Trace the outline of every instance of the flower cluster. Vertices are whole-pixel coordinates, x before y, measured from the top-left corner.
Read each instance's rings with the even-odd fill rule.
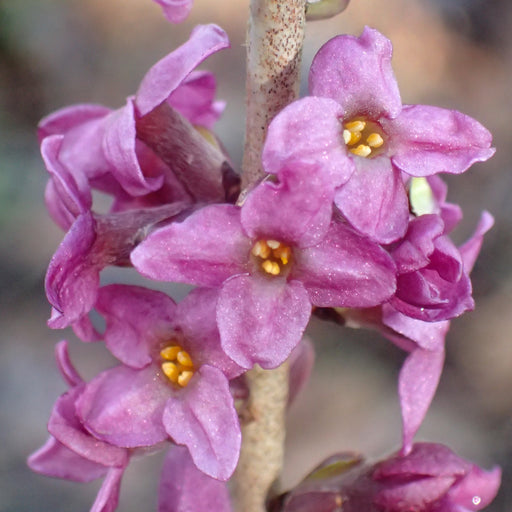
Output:
[[[365,510],[427,510],[426,503],[444,503],[434,510],[465,510],[468,481],[496,488],[497,471],[487,476],[437,445],[411,444],[434,395],[444,361],[444,339],[450,320],[473,308],[469,275],[492,217],[485,212],[473,236],[459,248],[448,237],[462,217],[459,207],[446,202],[447,190],[438,173],[458,174],[493,155],[490,133],[478,122],[458,112],[425,106],[403,106],[390,65],[391,42],[368,27],[359,38],[342,35],[328,42],[317,54],[310,70],[310,95],[287,106],[270,123],[261,161],[267,177],[240,195],[238,178],[212,129],[224,106],[215,99],[215,76],[195,69],[205,58],[229,45],[226,34],[216,25],[196,27],[188,42],[155,64],[145,76],[136,94],[116,111],[99,105],[79,105],[63,109],[42,120],[39,129],[42,156],[50,176],[45,196],[50,215],[67,233],[49,266],[45,287],[53,310],[48,324],[55,329],[71,326],[83,341],[101,340],[120,363],[85,382],[71,364],[64,341],[56,348],[59,367],[70,388],[56,403],[49,422],[50,440],[28,461],[35,471],[80,481],[106,477],[92,510],[106,512],[116,508],[122,474],[131,457],[169,445],[160,488],[160,511],[200,510],[201,499],[217,505],[211,510],[231,510],[225,484],[237,466],[241,440],[240,422],[247,393],[243,375],[255,365],[271,370],[291,358],[291,396],[306,379],[312,364],[312,350],[303,336],[312,313],[329,310],[347,325],[376,328],[409,353],[400,374],[399,390],[403,419],[402,453],[339,487],[335,500],[364,487]],[[178,305],[167,294],[138,286],[100,285],[100,271],[108,265],[133,266],[141,275],[154,280],[194,285],[194,289]],[[187,14],[191,2],[158,1],[173,22]],[[103,192],[111,201],[101,213],[93,203],[93,191]],[[104,318],[105,328],[100,332],[88,315],[94,309]],[[296,494],[291,494],[282,510],[295,511]],[[413,502],[405,500],[414,486],[420,489]],[[315,510],[335,510],[316,504]]]

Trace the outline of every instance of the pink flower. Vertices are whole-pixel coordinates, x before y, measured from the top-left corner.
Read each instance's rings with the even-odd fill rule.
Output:
[[[404,236],[410,216],[406,188],[410,176],[429,176],[443,172],[457,174],[463,172],[475,162],[487,160],[494,154],[490,133],[475,120],[456,111],[421,105],[403,105],[391,67],[391,42],[375,30],[366,27],[360,38],[343,35],[328,41],[316,55],[310,70],[309,83],[311,96],[293,103],[278,114],[269,127],[263,158],[267,172],[278,175],[285,162],[293,161],[318,162],[322,164],[325,185],[343,215],[356,229],[382,243],[390,243]]]

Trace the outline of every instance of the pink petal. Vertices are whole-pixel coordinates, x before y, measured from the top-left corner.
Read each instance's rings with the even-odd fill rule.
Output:
[[[399,92],[391,66],[392,47],[391,42],[376,30],[366,27],[359,38],[346,35],[336,37],[327,42],[316,55],[311,66],[309,78],[310,95],[332,98],[342,106],[344,120],[356,116],[367,116],[375,120],[383,116],[394,118],[401,112],[401,101]]]
[[[361,236],[344,223],[333,221],[324,240],[316,246],[294,251],[294,263],[290,273],[291,278],[301,281],[308,292],[312,304],[321,307],[370,307],[378,305],[387,300],[395,291],[395,266],[387,252],[367,238]]]
[[[78,415],[86,428],[97,438],[119,447],[128,447],[151,446],[167,439],[167,435],[162,424],[162,416],[165,403],[174,389],[164,379],[158,375],[158,370],[154,365],[140,370],[134,370],[125,366],[120,366],[104,371],[88,384],[76,404]]]
[[[193,0],[153,0],[162,7],[164,14],[169,21],[173,23],[179,23],[183,21],[188,15],[192,7]]]
[[[164,462],[161,476],[159,494],[159,505],[158,512],[204,512],[205,503],[212,512],[232,512],[228,489],[225,483],[210,477],[198,470],[191,458],[188,450],[184,447],[174,446],[168,452]]]
[[[496,149],[490,147],[492,139],[490,132],[474,119],[459,112],[431,106],[418,105],[404,106],[400,115],[392,121],[383,122],[384,131],[390,136],[390,150],[393,154],[392,159],[393,164],[403,171],[413,176],[428,176],[442,172],[458,174],[463,172],[476,162],[488,160],[494,153]]]
[[[286,360],[295,346],[299,343],[311,313],[311,306],[308,295],[301,283],[297,281],[287,281],[279,277],[268,277],[257,274],[253,276],[245,275],[236,276],[225,283],[220,292],[217,309],[217,319],[223,347],[227,355],[243,368],[251,368],[255,363],[266,369],[277,367]]]
[[[392,168],[390,161],[387,157],[377,157],[373,159],[366,159],[362,157],[355,157],[356,170],[348,182],[338,189],[335,198],[335,203],[346,218],[356,229],[374,240],[385,244],[390,243],[402,237],[406,233],[409,217],[409,207],[408,198],[399,172]]]
[[[403,434],[402,439],[402,454],[410,453],[413,439],[425,416],[436,391],[444,363],[444,351],[431,351],[418,348],[409,355],[402,366],[399,377],[399,393],[402,415]]]
[[[90,512],[112,512],[117,508],[119,497],[122,476],[123,476],[125,468],[121,467],[119,468],[110,468],[104,480],[93,505]]]
[[[208,25],[198,25],[192,32],[188,41],[155,64],[146,74],[140,85],[135,99],[135,103],[140,116],[144,116],[166,100],[170,95],[202,61],[212,54],[222,49],[229,47],[229,41],[226,33],[218,26],[212,24]]]
[[[241,441],[241,433],[237,415],[230,392],[228,382],[224,375],[218,369],[205,365],[198,371],[185,389],[180,393],[169,399],[165,407],[163,418],[166,431],[177,444],[182,444],[187,447],[194,462],[198,469],[211,477],[221,480],[227,480],[232,474],[238,461]]]
[[[166,281],[183,282],[203,286],[217,286],[232,275],[246,271],[252,243],[244,234],[240,221],[240,208],[230,205],[211,205],[198,210],[182,222],[171,224],[154,232],[131,252],[131,261],[138,271],[149,278]]]
[[[463,260],[465,271],[469,274],[473,268],[481,248],[483,241],[483,236],[491,229],[494,224],[494,219],[490,213],[486,211],[484,211],[474,233],[469,240],[466,241],[459,249],[461,255]]]
[[[64,378],[66,382],[70,387],[74,387],[83,384],[83,380],[71,361],[68,350],[68,341],[62,341],[57,343],[55,347],[55,355],[58,366],[61,374]]]

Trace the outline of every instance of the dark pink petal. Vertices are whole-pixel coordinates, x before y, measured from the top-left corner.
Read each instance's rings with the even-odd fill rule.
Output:
[[[160,344],[169,339],[173,332],[173,325],[176,306],[173,300],[164,293],[136,286],[114,285],[103,287],[99,290],[98,299],[95,306],[98,312],[104,316],[106,321],[105,340],[108,349],[123,363],[133,368],[142,368],[151,363],[153,353],[158,351]]]
[[[89,482],[101,477],[107,473],[108,467],[89,460],[79,455],[65,446],[51,436],[45,444],[28,458],[28,466],[34,471],[49,476],[80,482]]]
[[[459,506],[461,510],[476,511],[483,509],[489,505],[493,500],[498,492],[501,481],[501,471],[498,466],[489,471],[486,471],[474,465],[469,473],[459,482],[450,489],[447,496],[447,501],[450,501]]]
[[[278,183],[264,182],[251,191],[244,203],[241,210],[241,221],[244,229],[248,236],[254,239],[274,239],[294,246],[305,247],[318,243],[325,235],[332,217],[332,205],[333,189],[313,183],[309,183],[307,179],[291,180]],[[311,168],[311,175],[322,170],[316,168]],[[306,168],[302,163],[297,163],[297,168]]]
[[[58,134],[65,134],[70,130],[78,126],[91,120],[100,119],[111,113],[111,109],[98,104],[78,104],[60,109],[45,117],[39,122],[38,129],[38,137],[40,143],[47,136]]]
[[[169,451],[166,456],[162,470],[160,483],[158,512],[204,512],[206,506],[213,512],[232,512],[228,489],[225,483],[210,477],[198,470],[193,462],[187,449],[179,446],[174,446]]]
[[[193,0],[153,0],[161,6],[164,14],[169,21],[173,23],[179,23],[183,21],[188,15],[192,7]]]
[[[122,476],[123,476],[125,468],[124,467],[116,468],[110,468],[104,480],[93,505],[90,512],[112,512],[117,508],[119,497]]]
[[[378,157],[371,159],[360,157],[354,157],[356,168],[355,172],[347,183],[338,189],[335,198],[335,203],[346,218],[356,229],[378,242],[386,244],[401,238],[405,233],[407,228],[409,215],[409,204],[407,195],[399,172],[392,167],[388,157]]]
[[[491,229],[494,224],[494,219],[491,214],[486,211],[484,211],[474,233],[469,240],[466,241],[459,249],[464,265],[464,270],[469,274],[473,268],[477,257],[480,251],[483,241],[483,236]]]
[[[421,269],[428,265],[430,261],[429,257],[434,251],[434,240],[442,235],[444,228],[444,224],[441,218],[437,215],[424,214],[409,221],[407,233],[402,241],[395,247],[390,252],[397,266],[397,273],[406,273]]]
[[[232,474],[238,461],[241,441],[241,433],[237,414],[234,406],[227,379],[219,369],[204,365],[199,370],[185,389],[168,400],[164,410],[163,421],[167,433],[177,444],[181,444],[187,447],[194,462],[199,470],[214,478],[221,480],[227,480]]]
[[[406,338],[413,341],[420,347],[427,350],[432,350],[436,351],[443,350],[445,338],[450,325],[449,321],[431,322],[427,322],[406,316],[398,311],[388,304],[382,306],[382,323]]]
[[[41,144],[41,154],[47,169],[51,177],[46,190],[45,197],[48,209],[54,221],[61,227],[67,230],[71,225],[78,215],[90,209],[92,205],[92,197],[90,189],[85,176],[78,174],[74,177],[69,170],[60,163],[59,156],[64,136],[60,135],[52,135],[44,139]]]
[[[229,47],[229,41],[226,33],[218,26],[212,24],[208,25],[198,25],[192,32],[188,41],[155,64],[146,74],[140,85],[136,95],[135,102],[139,115],[143,116],[165,101],[170,95],[202,61],[212,54],[222,49]]]
[[[68,347],[68,341],[62,341],[57,343],[55,347],[55,355],[57,363],[59,369],[61,374],[66,382],[70,387],[74,387],[83,384],[83,380],[74,366],[69,356]]]
[[[311,313],[311,304],[307,293],[301,283],[293,280],[288,282],[281,277],[270,277],[257,274],[235,276],[224,284],[220,292],[217,309],[217,319],[223,348],[227,355],[244,368],[251,368],[255,363],[266,369],[277,367],[286,360],[295,346],[299,343]]]
[[[367,116],[375,120],[383,116],[394,118],[401,112],[401,101],[398,87],[391,66],[392,47],[391,42],[376,30],[366,27],[359,38],[346,35],[336,37],[327,42],[316,55],[310,68],[309,81],[310,94],[314,96],[321,96],[334,99],[342,106],[344,119],[349,119],[355,116]]]
[[[222,101],[215,101],[216,83],[216,79],[213,73],[205,71],[193,71],[171,94],[168,99],[168,103],[194,125],[211,129],[220,116],[226,104]]]
[[[183,346],[192,356],[196,368],[205,364],[220,369],[227,378],[231,379],[241,374],[244,370],[225,354],[222,348],[216,319],[217,301],[219,293],[219,289],[196,288],[188,294],[186,298],[177,305],[175,326],[184,336]]]
[[[48,432],[61,443],[77,454],[86,459],[107,466],[122,466],[126,464],[128,460],[128,454],[127,450],[111,445],[96,438],[86,431],[76,415],[75,405],[84,389],[84,385],[72,389],[60,397],[56,402],[52,411],[48,424]]]
[[[277,174],[282,180],[286,174],[297,172],[294,168],[296,162],[309,163],[302,166],[305,171],[301,176],[303,181],[307,184],[310,172],[314,180],[322,179],[325,187],[332,188],[340,186],[349,179],[354,170],[352,159],[347,157],[347,149],[343,140],[341,120],[343,112],[339,104],[329,98],[311,97],[306,97],[291,104],[282,110],[270,123],[262,155],[262,160],[265,171],[271,174]],[[313,174],[321,172],[321,176],[317,177]],[[288,171],[282,170],[285,165]]]
[[[398,480],[402,477],[409,478],[424,476],[462,476],[469,472],[472,468],[472,464],[456,455],[452,450],[442,444],[430,443],[415,443],[412,447],[411,451],[406,455],[399,453],[377,464],[376,468],[371,477],[378,480],[383,480],[387,479],[391,482]]]
[[[111,113],[105,121],[106,125],[103,147],[105,157],[112,166],[112,174],[128,194],[136,196],[143,195],[156,190],[162,186],[164,176],[146,177],[143,173],[136,152],[136,136],[135,115],[133,99],[129,98],[125,106]]]
[[[103,372],[94,379],[88,383],[83,393],[77,401],[77,413],[84,425],[96,438],[120,447],[128,447],[151,446],[167,439],[167,435],[162,424],[162,416],[166,400],[173,391],[171,385],[158,375],[158,370],[154,365],[140,370],[134,370],[125,366],[119,366]]]
[[[131,253],[131,261],[138,271],[149,278],[166,281],[183,282],[203,286],[217,287],[231,275],[243,272],[247,269],[252,242],[244,233],[240,221],[240,208],[230,205],[211,205],[199,210],[180,223],[173,223],[152,233]]]
[[[402,366],[399,377],[399,394],[402,413],[402,454],[410,453],[413,438],[422,423],[436,391],[444,363],[444,350],[432,351],[418,348],[409,355]]]
[[[431,505],[442,498],[454,483],[456,477],[450,476],[436,476],[423,479],[416,480],[402,484],[398,483],[394,486],[390,486],[383,489],[377,493],[374,499],[374,504],[381,510],[397,512],[424,511],[431,510]]]
[[[431,106],[417,105],[405,106],[399,116],[392,121],[383,122],[384,131],[391,137],[390,144],[393,164],[403,171],[413,176],[428,176],[443,172],[455,174],[462,173],[474,163],[487,160],[494,154],[495,149],[490,147],[492,139],[490,132],[474,119],[459,112]]]
[[[290,277],[302,282],[308,292],[312,303],[320,307],[372,307],[385,301],[395,292],[395,265],[386,251],[367,238],[361,236],[345,223],[333,221],[324,240],[316,246],[294,251],[294,262]]]
[[[315,355],[314,344],[306,337],[304,337],[291,353],[289,361],[290,365],[289,370],[289,382],[288,405],[289,407],[308,381],[314,365]]]
[[[79,216],[67,234],[52,258],[46,275],[45,286],[48,299],[53,306],[66,317],[67,321],[71,323],[77,320],[92,308],[96,299],[97,289],[99,282],[99,268],[90,259],[91,250],[96,239],[96,223],[89,211],[88,212]]]

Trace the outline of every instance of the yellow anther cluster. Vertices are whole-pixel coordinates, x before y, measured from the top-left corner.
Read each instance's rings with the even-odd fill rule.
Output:
[[[361,120],[354,120],[344,124],[343,137],[345,144],[350,147],[349,151],[357,156],[366,157],[370,156],[374,150],[378,149],[384,144],[384,140],[381,134],[373,130],[371,125],[376,123],[371,123]],[[362,140],[365,143],[358,143]]]
[[[171,345],[164,348],[160,351],[160,356],[164,361],[161,365],[162,371],[170,381],[182,387],[186,386],[194,374],[194,366],[190,354],[184,350],[178,345]]]
[[[291,251],[290,247],[285,245],[278,241],[274,240],[259,240],[254,245],[251,251],[252,255],[262,260],[261,263],[261,268],[267,273],[271,275],[279,275],[285,266],[289,263],[291,256]]]

